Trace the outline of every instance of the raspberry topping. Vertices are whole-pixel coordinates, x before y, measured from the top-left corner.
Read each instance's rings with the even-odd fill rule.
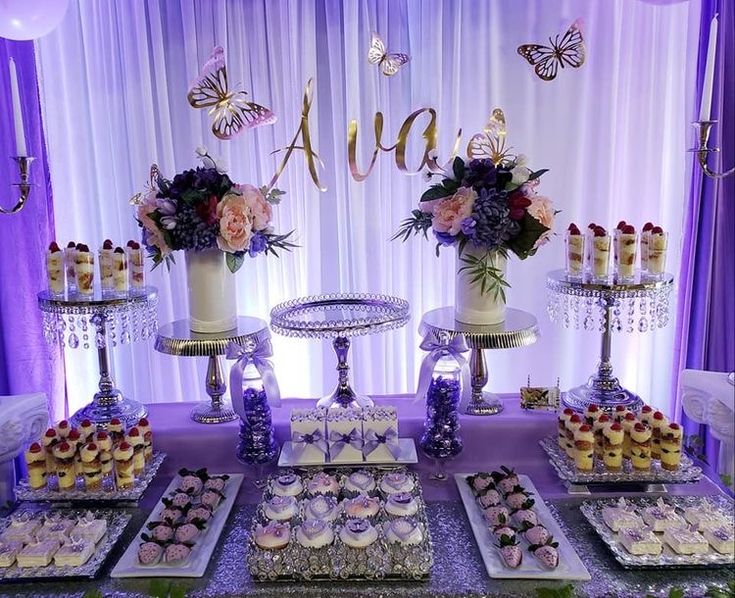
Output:
[[[136,243],[136,242],[132,239],[127,242],[126,246],[130,248],[136,248],[134,247]]]
[[[51,428],[50,428],[46,431],[45,436],[45,437],[50,438],[52,438],[56,436],[57,434],[55,429]]]
[[[588,406],[588,411],[591,412],[596,412],[599,410],[599,406],[596,404],[592,404]]]
[[[627,413],[624,418],[628,421],[634,421],[636,418],[635,414],[631,413]]]
[[[571,408],[567,408],[562,412],[566,415],[568,415],[570,416],[574,414],[574,412]]]
[[[49,252],[53,253],[60,252],[61,250],[57,243],[54,241],[50,243],[49,248]]]
[[[69,427],[69,422],[66,420],[61,420],[63,421],[59,422],[58,427],[61,429],[65,429]]]
[[[76,248],[76,243],[74,241],[70,241],[67,245],[67,248]]]
[[[578,414],[574,414],[570,419],[570,422],[577,423],[581,423],[581,418]]]
[[[627,224],[620,231],[624,234],[635,234],[635,228],[633,225]]]
[[[145,427],[149,426],[149,420],[148,422],[147,418],[141,418],[138,423],[139,426]]]
[[[622,405],[619,405],[615,407],[616,412],[622,412],[626,411],[627,408],[626,407]]]
[[[118,246],[118,247],[115,248],[114,253],[119,254],[123,254],[125,253],[123,248]]]
[[[581,426],[580,426],[579,430],[582,432],[589,432],[591,429],[589,425],[585,424]]]
[[[140,436],[140,432],[138,428],[137,427],[132,427],[128,433],[128,436],[132,437],[136,437]]]
[[[602,227],[597,225],[594,229],[593,233],[595,237],[603,237],[607,235],[607,234],[606,230]]]
[[[662,420],[664,419],[664,415],[662,412],[658,411],[654,413],[653,418],[657,420]]]
[[[645,424],[640,423],[636,423],[634,427],[636,431],[641,432],[645,431],[646,427]]]
[[[653,411],[653,409],[651,406],[647,405],[646,405],[642,407],[641,412],[644,413],[649,413]]]
[[[121,420],[118,418],[112,418],[110,422],[111,425],[119,425],[121,424]]]
[[[122,442],[119,446],[120,449],[123,450],[127,450],[131,448],[131,446],[130,444],[126,442]]]
[[[573,235],[580,235],[581,233],[579,229],[575,223],[571,223],[568,228],[569,233]]]
[[[89,252],[89,247],[85,244],[78,244],[77,247],[77,251],[80,252]]]
[[[656,226],[651,229],[651,234],[663,234],[664,231],[663,231],[662,227],[658,226]]]
[[[95,443],[89,443],[86,448],[90,451],[94,451],[99,449]]]
[[[622,220],[617,224],[616,229],[621,230],[627,225],[626,221]]]
[[[103,249],[108,250],[109,250],[113,249],[113,244],[111,240],[110,239],[106,239],[103,244]]]
[[[58,445],[59,451],[64,452],[71,450],[71,446],[65,441]]]
[[[132,245],[131,249],[138,250],[140,249],[140,244],[138,242],[134,242],[133,247]]]
[[[610,429],[617,431],[619,431],[623,428],[621,426],[617,421],[610,426]]]
[[[74,441],[79,440],[81,436],[80,432],[77,429],[73,428],[70,432],[68,436],[68,439]]]
[[[39,443],[34,443],[29,447],[29,451],[32,453],[38,453],[42,451],[42,448]]]
[[[597,226],[594,222],[590,222],[589,226],[588,224],[588,229],[593,230],[596,228],[597,228]]]
[[[670,429],[677,430],[680,428],[679,424],[675,423],[671,423],[669,426]]]
[[[107,432],[105,431],[101,431],[96,434],[98,440],[106,440],[109,436]]]
[[[654,228],[654,224],[651,222],[646,222],[644,225],[642,230],[645,232],[652,230]]]
[[[609,421],[610,419],[610,418],[607,414],[603,414],[599,416],[598,421],[598,422],[602,422],[604,423]]]

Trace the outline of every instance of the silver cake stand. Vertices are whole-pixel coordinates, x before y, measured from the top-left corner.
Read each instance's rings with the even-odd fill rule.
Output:
[[[113,417],[131,425],[147,414],[147,408],[140,403],[124,396],[116,387],[110,373],[109,360],[109,347],[147,339],[156,332],[157,288],[149,286],[122,294],[101,294],[99,290],[89,297],[74,293],[58,296],[45,291],[38,294],[38,305],[43,314],[44,335],[49,344],[60,343],[74,349],[96,347],[98,356],[99,388],[91,403],[78,411],[70,418],[75,425],[86,419],[100,425],[106,425]]]
[[[548,291],[548,312],[550,319],[567,327],[595,331],[602,333],[600,359],[597,370],[585,384],[572,389],[563,396],[563,403],[576,410],[583,411],[588,404],[596,403],[606,410],[612,410],[620,404],[632,410],[638,410],[644,403],[637,394],[624,388],[614,375],[611,360],[612,332],[648,332],[666,326],[669,319],[669,297],[673,286],[674,276],[667,273],[659,277],[648,277],[638,272],[632,281],[623,283],[612,277],[604,283],[593,282],[587,274],[580,280],[568,278],[564,270],[555,270],[548,274],[546,286]]]
[[[154,348],[161,353],[177,356],[192,357],[209,357],[205,383],[206,394],[210,396],[210,402],[200,402],[191,412],[192,420],[205,424],[217,424],[232,421],[239,417],[224,396],[227,388],[220,356],[225,355],[228,346],[231,342],[244,347],[255,347],[271,338],[267,323],[264,320],[252,317],[239,316],[237,328],[232,330],[220,333],[197,333],[190,330],[188,319],[179,320],[159,328]]]
[[[454,307],[444,307],[427,312],[421,320],[419,332],[423,337],[432,336],[441,342],[442,338],[450,341],[460,335],[471,352],[469,361],[472,391],[471,400],[465,412],[470,415],[491,415],[499,413],[503,408],[502,403],[496,395],[482,391],[488,381],[488,371],[484,351],[488,350],[524,347],[535,343],[540,335],[537,320],[532,314],[518,309],[507,308],[505,321],[501,324],[485,326],[464,324],[455,320]]]
[[[333,392],[319,400],[317,405],[321,407],[358,407],[373,406],[373,400],[352,390],[349,379],[349,366],[347,360],[351,337],[377,333],[402,327],[407,323],[410,316],[409,303],[402,299],[383,295],[350,293],[323,295],[294,299],[275,306],[271,312],[271,325],[274,331],[285,336],[308,338],[332,338],[337,361],[338,382]]]

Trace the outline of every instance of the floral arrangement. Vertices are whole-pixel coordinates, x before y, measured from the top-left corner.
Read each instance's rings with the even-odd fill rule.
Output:
[[[287,241],[294,231],[284,234],[275,233],[271,224],[272,206],[279,203],[284,192],[277,189],[234,183],[227,174],[225,169],[217,164],[204,148],[197,148],[197,154],[202,160],[203,166],[176,174],[171,181],[163,177],[152,167],[150,188],[133,198],[137,205],[137,221],[143,232],[143,242],[156,267],[165,261],[168,267],[175,261],[172,252],[179,250],[199,251],[216,247],[226,253],[226,262],[230,271],[237,272],[247,255],[254,257],[262,253],[278,255],[277,250],[291,250],[295,245]]]
[[[506,258],[511,252],[521,259],[534,255],[539,247],[549,240],[556,212],[550,199],[537,193],[540,178],[547,170],[533,171],[527,167],[525,157],[502,154],[495,159],[485,158],[465,160],[457,156],[445,169],[443,173],[427,172],[427,178],[442,177],[441,182],[432,185],[422,195],[419,207],[405,220],[393,238],[405,241],[413,235],[422,234],[428,239],[428,230],[432,231],[437,241],[436,252],[438,257],[441,246],[457,246],[463,266],[459,271],[468,271],[473,284],[480,284],[482,294],[491,293],[505,301],[504,288],[509,287],[500,269],[492,265],[491,259],[496,252]],[[472,246],[473,252],[465,251]]]

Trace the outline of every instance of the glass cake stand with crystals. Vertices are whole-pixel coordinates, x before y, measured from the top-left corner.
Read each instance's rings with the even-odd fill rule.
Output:
[[[227,346],[232,342],[242,347],[256,347],[271,338],[267,323],[261,319],[239,315],[236,329],[219,333],[199,333],[191,331],[188,319],[179,320],[161,327],[158,331],[154,348],[163,354],[188,357],[208,357],[205,387],[211,402],[200,402],[191,412],[192,420],[205,424],[217,424],[232,421],[238,418],[238,414],[224,397],[227,387],[223,374],[221,356],[227,354]]]
[[[587,383],[572,389],[563,396],[563,403],[576,410],[583,411],[588,404],[596,403],[606,410],[611,410],[620,404],[636,411],[644,403],[639,396],[623,387],[614,375],[611,360],[611,348],[612,332],[641,333],[665,327],[669,320],[669,297],[673,288],[674,276],[667,273],[657,277],[649,277],[639,272],[631,282],[620,282],[612,276],[605,282],[594,282],[587,273],[581,280],[568,277],[564,270],[554,270],[547,275],[548,306],[548,314],[552,322],[560,323],[565,327],[602,332],[600,359],[596,373],[592,375]]]
[[[320,295],[295,299],[276,305],[271,312],[271,325],[274,331],[285,336],[308,338],[332,338],[337,361],[338,382],[333,392],[319,400],[317,405],[321,407],[358,407],[373,406],[373,400],[352,390],[349,379],[349,366],[347,360],[351,337],[377,333],[402,327],[408,322],[410,315],[409,304],[406,300],[386,295],[349,293]]]
[[[484,350],[519,348],[535,343],[540,334],[536,317],[529,313],[519,309],[507,308],[505,322],[493,325],[472,325],[462,323],[456,320],[454,307],[442,307],[425,313],[420,323],[419,332],[424,338],[432,337],[442,343],[446,343],[459,336],[463,338],[467,347],[471,350],[469,363],[472,392],[470,402],[465,410],[468,415],[492,415],[501,412],[503,408],[502,403],[496,395],[482,390],[488,382],[488,371]]]
[[[109,360],[109,347],[148,339],[155,333],[157,326],[157,291],[155,287],[149,286],[119,294],[102,294],[98,289],[90,298],[74,293],[58,296],[44,290],[38,294],[38,304],[43,316],[44,336],[50,345],[60,343],[73,349],[80,347],[87,349],[93,346],[97,349],[99,374],[99,389],[90,404],[77,411],[70,420],[76,425],[86,418],[96,424],[104,425],[116,417],[130,426],[148,413],[143,404],[126,397],[116,387],[110,373]]]

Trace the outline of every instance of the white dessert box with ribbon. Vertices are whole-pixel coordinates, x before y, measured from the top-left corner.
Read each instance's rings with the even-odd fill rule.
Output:
[[[395,461],[400,454],[397,413],[395,407],[389,406],[371,407],[362,409],[363,447],[363,452],[366,462],[376,462]]]
[[[313,408],[311,409],[294,409],[291,413],[291,443],[294,456],[299,460],[317,463],[325,463],[328,456],[328,450],[326,438],[326,410],[322,408]]]
[[[352,409],[335,408],[327,410],[327,436],[329,443],[329,457],[331,463],[338,463],[362,461],[363,457],[362,449],[364,438],[362,415],[362,410]]]

